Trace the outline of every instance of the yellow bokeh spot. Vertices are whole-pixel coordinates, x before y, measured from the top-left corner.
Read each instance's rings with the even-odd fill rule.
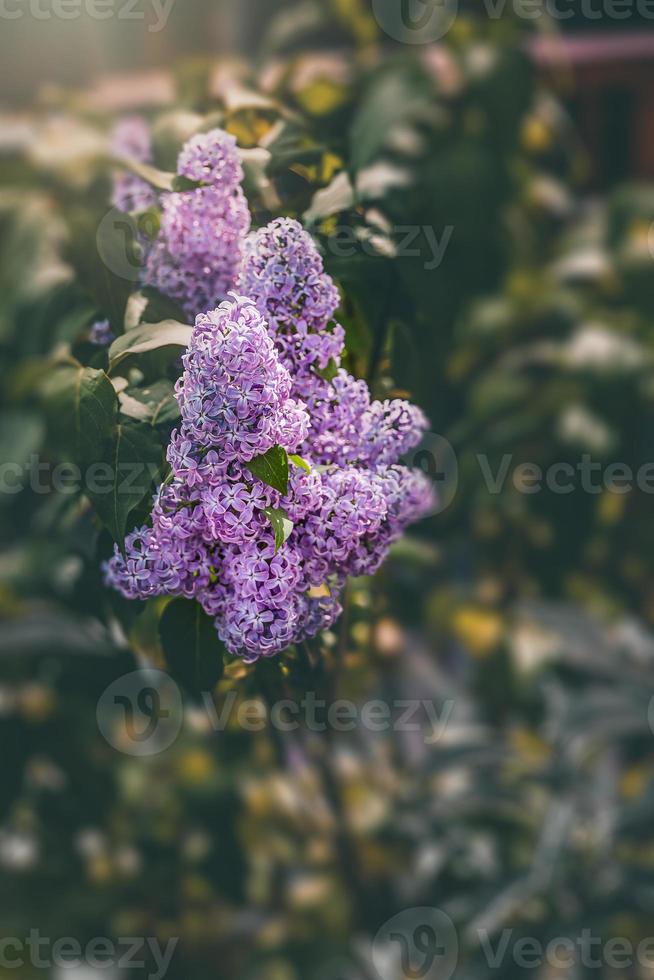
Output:
[[[522,142],[526,149],[532,152],[543,152],[551,146],[552,140],[552,135],[550,130],[543,120],[534,116],[527,119],[523,126],[522,133]]]
[[[625,771],[622,775],[620,782],[620,790],[623,797],[631,800],[640,798],[643,795],[651,777],[651,772],[647,769],[641,766],[633,766]]]
[[[452,628],[457,637],[472,654],[479,657],[483,657],[489,654],[498,644],[503,636],[504,628],[502,617],[495,611],[468,606],[460,608],[454,612],[451,622]]]
[[[601,496],[598,505],[598,515],[601,522],[606,525],[613,525],[620,522],[623,516],[626,502],[626,495],[607,492]]]
[[[315,116],[327,115],[343,105],[349,95],[347,87],[327,78],[316,78],[305,87],[296,93],[296,100],[305,111]]]
[[[519,727],[512,730],[509,737],[510,743],[515,752],[524,758],[536,762],[545,762],[551,756],[551,750],[549,745],[536,735],[524,728]]]
[[[334,9],[341,22],[350,30],[356,41],[363,45],[372,43],[377,39],[378,33],[377,22],[366,7],[365,0],[332,0]]]
[[[235,137],[239,145],[245,148],[252,148],[258,146],[271,129],[274,121],[267,115],[258,110],[244,109],[231,116],[225,125],[225,130]]]
[[[186,753],[182,758],[180,764],[181,773],[186,782],[200,784],[207,780],[213,774],[214,768],[214,762],[212,756],[207,752],[201,749],[195,749]]]

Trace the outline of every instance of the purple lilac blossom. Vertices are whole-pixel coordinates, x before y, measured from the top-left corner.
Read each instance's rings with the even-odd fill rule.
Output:
[[[188,351],[183,356],[184,372],[176,387],[183,423],[181,434],[184,445],[190,442],[192,452],[213,450],[218,454],[221,466],[235,462],[246,463],[280,443],[293,453],[305,439],[309,428],[309,419],[303,405],[290,398],[292,384],[290,375],[280,362],[264,320],[251,300],[232,294],[233,298],[210,313],[198,315]],[[176,460],[174,450],[170,460],[175,472]]]
[[[343,346],[343,330],[332,321],[339,297],[312,240],[296,221],[280,218],[248,239],[238,293],[212,311],[198,315],[176,392],[182,416],[181,428],[172,435],[168,453],[173,483],[161,488],[154,502],[151,528],[140,528],[126,540],[126,558],[117,549],[106,569],[106,582],[131,599],[163,594],[195,597],[215,622],[218,634],[228,650],[249,662],[275,654],[332,626],[341,612],[339,597],[348,576],[375,573],[406,526],[424,516],[433,506],[432,484],[422,473],[399,464],[399,458],[418,443],[428,423],[420,410],[401,400],[372,401],[367,384],[339,369],[331,382],[319,373],[331,358],[339,365]],[[291,464],[286,497],[251,475],[246,464],[278,443],[290,453],[300,450],[311,470]],[[199,143],[189,150],[185,165],[196,180],[234,173],[226,156]],[[277,550],[266,509],[282,508],[294,526],[286,542]]]
[[[161,231],[146,260],[145,281],[179,302],[190,318],[219,304],[234,285],[241,261],[242,245],[250,226],[250,216],[246,199],[241,186],[244,174],[239,160],[235,138],[219,129],[197,135],[185,143],[178,160],[178,174],[193,181],[202,181],[202,186],[189,190],[162,194]]]
[[[96,322],[91,325],[89,339],[91,343],[97,346],[107,347],[112,343],[115,338],[108,320],[104,319]]]
[[[246,242],[243,266],[238,285],[240,291],[254,300],[269,326],[284,362],[294,376],[307,373],[316,368],[325,370],[331,359],[339,363],[344,344],[344,329],[332,319],[340,301],[339,293],[330,277],[324,273],[323,262],[312,238],[296,220],[279,217],[249,237]]]
[[[253,299],[267,321],[279,352],[293,379],[293,396],[307,404],[312,423],[310,437],[303,449],[318,463],[343,465],[354,464],[368,466],[394,462],[420,441],[429,424],[420,409],[403,400],[372,402],[367,384],[352,377],[341,368],[330,383],[321,374],[331,361],[338,369],[344,346],[344,330],[333,318],[339,303],[339,294],[330,277],[324,272],[323,261],[313,240],[297,221],[280,217],[249,237],[245,246],[243,265],[238,284],[239,291]]]

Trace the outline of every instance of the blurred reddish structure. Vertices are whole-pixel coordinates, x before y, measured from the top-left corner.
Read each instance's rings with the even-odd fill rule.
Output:
[[[532,53],[539,67],[550,76],[555,75],[569,90],[567,98],[583,141],[590,155],[593,185],[603,187],[627,178],[654,179],[654,31],[642,29],[638,31],[602,33],[583,33],[552,37],[539,37],[533,42]]]

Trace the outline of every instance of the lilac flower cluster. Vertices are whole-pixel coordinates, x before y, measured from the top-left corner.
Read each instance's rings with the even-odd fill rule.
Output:
[[[102,347],[107,347],[112,343],[115,338],[109,322],[106,318],[93,323],[90,329],[89,335],[89,339],[92,344]]]
[[[429,424],[420,409],[403,400],[372,401],[366,381],[355,379],[339,367],[344,344],[344,329],[332,319],[341,299],[332,279],[324,273],[322,260],[310,235],[294,220],[281,217],[252,235],[247,242],[238,288],[243,294],[252,298],[267,321],[282,360],[293,378],[293,395],[307,404],[312,424],[310,439],[302,449],[318,464],[377,466],[395,462],[418,443]],[[325,379],[324,371],[331,364],[337,372],[330,382]]]
[[[152,159],[152,152],[150,130],[147,122],[142,116],[128,116],[118,121],[111,135],[111,153],[118,158],[135,160],[140,163],[150,163]],[[126,171],[122,171],[114,177],[112,203],[116,207],[125,212],[137,212],[144,211],[157,204],[156,191],[143,179]]]
[[[340,367],[344,330],[332,320],[340,298],[310,237],[295,220],[278,219],[248,238],[236,292],[215,310],[198,315],[176,392],[183,420],[168,446],[171,479],[155,496],[151,526],[138,529],[127,540],[124,558],[118,550],[106,568],[107,582],[131,599],[166,594],[195,598],[214,619],[219,636],[230,652],[250,661],[275,654],[333,624],[340,613],[339,597],[348,576],[374,573],[406,526],[428,512],[433,504],[431,484],[422,474],[399,464],[399,458],[418,443],[428,423],[419,410],[400,400],[373,402],[365,382],[354,379]],[[276,446],[303,458],[290,461],[288,492],[283,494],[254,475],[248,465]],[[187,158],[187,172],[209,178],[219,170],[234,175],[225,156],[196,146]],[[276,544],[272,516],[284,516],[290,533],[281,547]]]
[[[251,300],[234,295],[234,302],[222,304],[217,310],[198,316],[189,349],[183,358],[185,371],[177,386],[177,395],[183,421],[180,442],[209,448],[219,456],[222,466],[234,462],[247,462],[281,443],[293,452],[302,443],[308,431],[309,420],[304,407],[291,399],[291,377],[280,361],[263,319]],[[175,450],[171,463],[175,472],[179,462],[179,455]]]
[[[316,369],[325,370],[331,360],[339,361],[344,343],[344,329],[332,319],[340,301],[340,296],[331,279],[324,274],[322,260],[310,235],[294,220],[280,217],[253,235],[246,242],[243,266],[238,283],[239,291],[253,299],[269,325],[282,359],[298,382],[316,377]]]
[[[178,174],[201,185],[192,189],[162,194],[161,230],[146,260],[145,281],[167,295],[177,300],[191,319],[200,312],[214,308],[234,285],[241,259],[242,242],[250,226],[250,216],[246,199],[241,186],[243,171],[238,157],[235,138],[219,129],[192,137],[185,145],[178,160]]]

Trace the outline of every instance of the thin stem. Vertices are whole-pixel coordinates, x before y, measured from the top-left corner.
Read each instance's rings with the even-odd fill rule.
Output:
[[[353,897],[357,921],[363,926],[368,900],[366,887],[360,870],[358,853],[352,837],[341,785],[333,764],[334,734],[328,723],[319,730],[312,744],[315,748],[311,755],[321,781],[323,794],[331,810],[335,824],[335,844],[343,877]],[[316,698],[325,703],[327,710],[334,700],[337,690],[339,672],[347,646],[348,629],[346,621],[341,623],[337,651],[330,669],[325,669],[325,657],[316,657],[307,641],[300,645],[300,651],[315,687]]]

